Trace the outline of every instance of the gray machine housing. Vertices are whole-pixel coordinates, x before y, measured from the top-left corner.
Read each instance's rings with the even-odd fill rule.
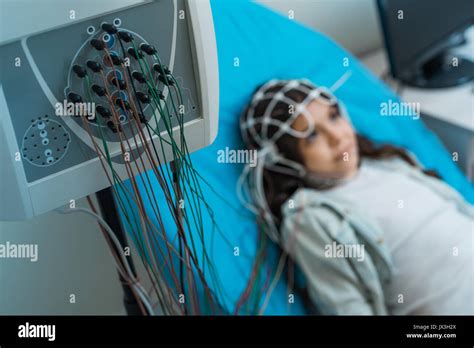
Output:
[[[63,101],[68,82],[71,63],[81,46],[96,34],[103,22],[119,24],[120,28],[136,33],[146,42],[156,47],[163,63],[168,66],[183,90],[186,107],[184,117],[184,133],[190,151],[195,151],[212,143],[217,134],[219,88],[217,50],[210,1],[180,0],[159,0],[132,6],[109,13],[102,14],[64,26],[18,39],[0,46],[0,220],[16,220],[25,219],[57,208],[69,202],[106,188],[110,185],[88,135],[80,125],[69,118],[60,117],[55,114],[55,106]],[[108,146],[113,156],[121,154],[118,142],[111,138]],[[125,166],[118,164],[113,166],[122,178],[126,175]],[[179,128],[174,124],[174,138],[179,140]],[[166,157],[171,159],[171,149],[165,148]],[[142,145],[137,142],[133,147],[138,148]],[[155,135],[150,141],[158,142]],[[17,67],[18,58],[21,64]]]

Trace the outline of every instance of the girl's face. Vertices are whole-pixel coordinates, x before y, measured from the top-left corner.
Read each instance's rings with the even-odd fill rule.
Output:
[[[298,146],[305,166],[308,170],[317,174],[324,178],[337,179],[347,178],[352,176],[357,172],[358,166],[358,151],[356,135],[350,123],[343,117],[339,113],[336,105],[332,106],[317,100],[313,100],[306,108],[314,120],[315,128],[308,138],[302,139],[298,139]],[[292,124],[292,128],[298,131],[305,131],[308,127],[306,118],[300,114]]]

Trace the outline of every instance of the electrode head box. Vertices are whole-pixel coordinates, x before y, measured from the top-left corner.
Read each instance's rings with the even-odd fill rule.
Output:
[[[126,142],[131,149],[139,154],[145,143],[153,143],[163,149],[164,157],[171,158],[171,148],[158,141],[158,136],[144,131],[147,126],[167,138],[166,129],[170,126],[160,115],[158,109],[170,109],[173,102],[178,115],[171,111],[171,126],[176,140],[184,135],[190,153],[211,144],[217,135],[219,87],[217,51],[210,1],[160,0],[147,2],[80,20],[58,27],[0,44],[0,220],[20,220],[43,213],[110,186],[98,154],[108,152],[119,175],[125,175],[122,143]],[[37,2],[30,1],[25,13],[34,13]],[[139,116],[141,123],[133,122],[130,109],[138,110],[137,103],[140,109],[133,117]],[[172,100],[171,95],[179,89],[179,98]],[[2,22],[9,21],[7,13],[2,13]],[[179,122],[183,123],[184,132],[180,131]],[[137,137],[138,132],[145,136]]]

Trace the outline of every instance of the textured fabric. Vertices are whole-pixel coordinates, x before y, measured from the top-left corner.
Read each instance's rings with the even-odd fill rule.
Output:
[[[424,175],[420,170],[399,159],[382,160],[363,160],[360,170],[353,178],[342,185],[326,191],[307,189],[298,190],[284,206],[284,234],[288,250],[302,266],[313,295],[340,314],[383,314],[384,310],[392,314],[473,314],[473,301],[474,207],[465,200],[453,189],[441,181]],[[325,248],[334,241],[342,245],[364,244],[366,256],[362,263],[354,257],[335,258],[325,254]],[[292,246],[288,248],[289,238],[293,239]],[[399,208],[401,199],[404,208]]]
[[[466,211],[461,211],[455,201],[447,199],[439,192],[428,185],[424,185],[403,171],[394,171],[379,165],[373,160],[363,160],[357,175],[348,182],[333,189],[332,193],[345,198],[355,207],[364,212],[380,226],[383,238],[392,256],[396,271],[389,289],[388,304],[393,314],[474,314],[474,217]],[[451,189],[445,184],[446,190]]]

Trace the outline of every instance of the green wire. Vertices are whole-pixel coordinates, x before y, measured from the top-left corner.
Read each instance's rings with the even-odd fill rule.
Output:
[[[117,174],[113,167],[110,154],[105,137],[102,131],[102,122],[99,116],[97,119],[99,124],[98,128],[106,155],[107,161],[111,170],[112,170],[114,182],[114,186],[118,185],[121,190],[125,193],[125,197],[127,201],[129,207],[133,207],[132,206],[123,186],[119,180],[117,180],[118,175]],[[120,207],[129,226],[132,227],[129,217],[127,213],[127,209],[125,208],[122,200],[121,195],[115,195]],[[142,251],[144,250],[143,245],[139,240],[137,231],[140,231],[136,218],[135,214],[132,214],[135,223],[136,231],[132,228],[132,231],[135,231],[134,235],[136,239],[139,243],[139,246]],[[90,93],[90,81],[88,75],[86,75],[85,79],[87,86],[86,90],[89,98],[92,102],[94,100]],[[140,252],[141,259],[144,265],[145,262]],[[161,296],[157,295],[161,305]],[[157,274],[154,274],[155,279],[158,280]]]
[[[149,64],[146,59],[137,59],[152,97],[150,107],[156,124],[155,128],[146,123],[147,129],[155,134],[160,142],[161,154],[164,160],[164,164],[159,166],[164,185],[168,188],[169,193],[174,193],[174,198],[178,201],[177,192],[181,192],[181,196],[186,203],[180,214],[169,206],[171,214],[179,219],[181,215],[183,223],[183,232],[191,242],[191,256],[194,255],[194,265],[188,265],[202,274],[202,281],[206,282],[206,272],[209,268],[211,279],[214,289],[208,288],[209,293],[217,299],[230,298],[222,290],[222,284],[207,250],[204,235],[202,204],[207,212],[212,224],[210,244],[213,251],[215,230],[219,232],[226,243],[231,244],[217,223],[211,207],[207,202],[204,196],[200,181],[204,182],[219,198],[240,215],[245,216],[213,188],[193,166],[184,132],[184,114],[178,112],[171,88],[168,82],[168,76],[174,83],[174,88],[178,101],[182,106],[184,101],[179,84],[172,74],[165,74],[160,59],[155,55],[154,57],[158,62],[165,77],[165,83],[167,87],[173,110],[176,115],[179,129],[180,138],[179,146],[174,138],[173,123],[170,114],[170,110],[166,101],[161,105],[161,100],[158,95]],[[146,254],[143,244],[143,240],[139,233],[140,229],[135,214],[132,214],[135,226],[130,220],[121,195],[116,195],[129,227],[133,233],[142,253]],[[99,119],[99,130],[106,154],[108,164],[112,171],[114,183],[123,192],[128,205],[133,210],[127,191],[123,186],[114,169],[102,130],[102,126]],[[173,182],[164,146],[169,146],[177,172],[177,191],[169,189],[169,184]],[[196,247],[192,231],[196,231],[202,245],[202,255],[197,259]],[[158,112],[170,140],[164,138],[159,130],[159,123],[156,117]],[[153,203],[143,178],[141,178],[147,191],[147,194],[155,214],[159,214],[159,207]],[[258,305],[259,292],[252,289],[253,303]],[[205,309],[209,310],[210,303],[206,297],[204,303]],[[258,271],[255,284],[259,283],[260,275]],[[151,266],[153,277],[157,280],[157,275]],[[131,41],[138,57],[138,52],[134,42]],[[147,221],[145,226],[150,226],[151,221]],[[141,254],[142,262],[146,262]],[[149,257],[155,257],[157,262],[156,254]],[[142,60],[146,67],[142,66]],[[192,290],[188,288],[186,292]],[[161,296],[157,295],[161,301]]]

